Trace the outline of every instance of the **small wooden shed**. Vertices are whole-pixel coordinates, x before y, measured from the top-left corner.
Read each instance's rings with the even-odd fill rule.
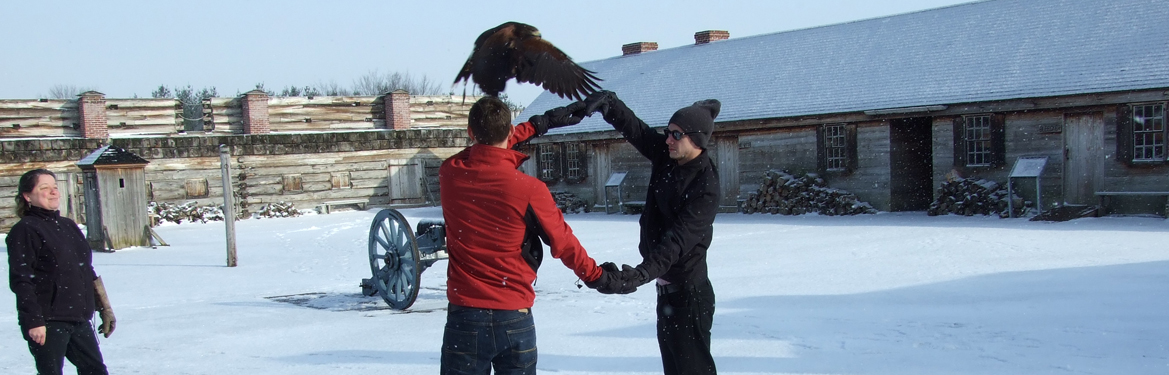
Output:
[[[121,148],[104,146],[79,161],[77,165],[82,171],[87,230],[87,239],[94,250],[113,250],[136,246],[149,246],[148,226],[149,222],[145,167],[148,161]]]

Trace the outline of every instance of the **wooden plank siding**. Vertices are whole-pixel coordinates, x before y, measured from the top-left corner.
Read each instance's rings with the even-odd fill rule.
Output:
[[[77,100],[0,100],[0,138],[33,137],[78,137],[82,134],[78,131],[80,119]],[[111,136],[159,134],[173,134],[181,123],[181,107],[175,99],[106,99],[106,111],[107,127]]]
[[[77,100],[52,99],[32,100],[18,99],[14,100],[6,99],[0,101],[0,138],[49,137],[76,137],[82,135],[78,129],[80,120]]]
[[[276,97],[268,99],[268,110],[271,132],[302,132],[340,130],[368,130],[385,128],[385,115],[384,100],[382,96],[337,96],[333,97],[322,96],[318,97]]]
[[[242,134],[244,129],[243,124],[244,120],[242,108],[242,99],[239,97],[217,98],[209,98],[210,112],[210,116],[204,118],[204,129],[217,134]]]
[[[135,246],[149,246],[149,241],[145,229],[150,223],[145,209],[149,203],[145,194],[146,178],[142,166],[113,166],[109,167],[97,166],[97,175],[98,191],[101,203],[101,220],[110,243],[115,250]],[[92,231],[100,228],[88,228]]]
[[[411,121],[411,127],[426,128],[465,128],[467,124],[467,115],[472,105],[482,97],[478,96],[446,95],[438,96],[410,96]]]
[[[111,137],[120,137],[132,135],[161,135],[174,134],[182,128],[182,107],[179,101],[175,99],[106,99],[106,109],[107,127]]]

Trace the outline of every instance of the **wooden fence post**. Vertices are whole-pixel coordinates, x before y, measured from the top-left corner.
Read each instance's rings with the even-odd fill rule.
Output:
[[[234,204],[234,200],[231,181],[230,160],[229,146],[221,144],[219,149],[220,153],[224,204],[223,212],[226,229],[227,245],[227,267],[233,267],[237,266],[236,246],[234,222],[235,221]]]

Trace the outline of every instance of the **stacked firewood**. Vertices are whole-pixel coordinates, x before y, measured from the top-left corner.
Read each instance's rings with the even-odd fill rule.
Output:
[[[148,202],[148,208],[149,212],[158,219],[152,224],[160,224],[164,222],[172,222],[178,224],[185,221],[192,222],[223,221],[224,218],[221,206],[212,205],[204,206],[197,205],[196,202],[189,202],[182,204],[177,204],[165,202]]]
[[[294,217],[302,215],[302,213],[291,203],[281,201],[279,202],[266,204],[254,215],[258,218],[271,218]]]
[[[564,214],[575,213],[582,213],[589,212],[589,207],[586,201],[569,192],[560,191],[551,192],[557,206]]]
[[[943,183],[939,189],[936,200],[931,204],[927,212],[929,216],[949,214],[953,214],[969,216],[978,215],[998,215],[1002,217],[1008,217],[1008,191],[1005,187],[993,181],[983,179],[963,178],[953,178]],[[1015,195],[1011,198],[1016,216],[1020,216],[1027,210],[1027,206],[1034,204]]]
[[[823,215],[843,215],[872,214],[878,212],[866,202],[860,202],[855,195],[846,191],[827,187],[827,183],[815,173],[809,173],[798,178],[785,171],[767,171],[758,191],[750,193],[743,206],[743,212],[748,214],[763,213],[790,215],[800,215],[808,213],[817,213]]]

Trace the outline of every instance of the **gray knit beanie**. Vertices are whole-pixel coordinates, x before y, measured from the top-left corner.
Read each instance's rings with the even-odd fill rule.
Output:
[[[714,128],[713,120],[718,116],[722,104],[717,99],[709,99],[696,102],[690,106],[682,108],[676,111],[668,122],[678,125],[683,132],[687,133],[696,146],[703,149],[706,149]]]

